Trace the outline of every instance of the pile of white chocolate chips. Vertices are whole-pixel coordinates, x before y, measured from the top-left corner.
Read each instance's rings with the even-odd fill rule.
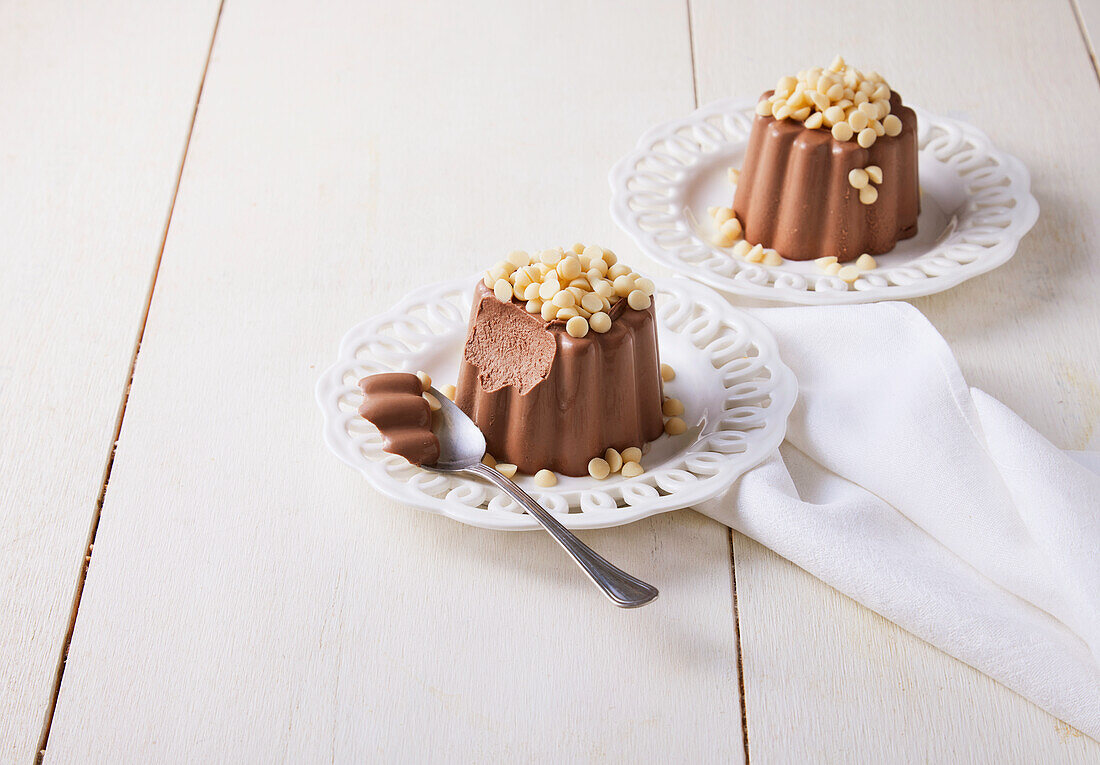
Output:
[[[876,72],[863,73],[845,63],[838,55],[828,69],[817,67],[799,72],[796,77],[787,76],[780,79],[772,95],[758,103],[755,111],[762,116],[771,116],[778,120],[789,119],[800,121],[809,129],[829,128],[834,138],[840,142],[855,139],[862,148],[870,148],[879,136],[898,136],[902,130],[901,120],[891,113],[889,84]]]
[[[653,281],[634,272],[630,267],[618,262],[616,255],[610,250],[592,245],[575,244],[568,250],[561,248],[546,249],[533,256],[521,250],[514,251],[487,271],[483,280],[501,302],[516,301],[523,303],[530,314],[541,315],[544,321],[565,320],[567,333],[574,337],[585,337],[590,330],[600,333],[608,332],[612,326],[611,307],[624,298],[631,309],[640,310],[649,308],[655,289]]]

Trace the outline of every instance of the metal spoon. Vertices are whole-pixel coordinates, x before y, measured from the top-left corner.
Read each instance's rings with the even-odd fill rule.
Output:
[[[589,548],[509,478],[481,462],[486,452],[486,441],[480,430],[467,415],[437,389],[431,387],[430,392],[442,405],[434,424],[434,431],[440,442],[440,457],[436,464],[425,468],[445,473],[469,473],[490,481],[516,501],[544,527],[613,603],[624,608],[640,607],[656,599],[659,593],[656,588],[620,570]]]

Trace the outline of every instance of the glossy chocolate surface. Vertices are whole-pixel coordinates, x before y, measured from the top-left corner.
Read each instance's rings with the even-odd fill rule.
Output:
[[[899,94],[891,93],[891,112],[902,121],[902,132],[896,137],[880,136],[868,150],[853,141],[836,141],[826,129],[811,130],[795,120],[777,120],[772,117],[756,115],[732,206],[741,223],[746,241],[776,249],[784,258],[803,261],[833,255],[841,262],[853,260],[863,253],[878,255],[892,250],[898,240],[916,235],[919,210],[917,120],[914,111],[903,106]],[[858,191],[847,181],[850,170],[877,164],[883,171],[883,184],[876,186],[879,198],[871,205],[860,203]]]
[[[422,386],[418,376],[408,373],[381,373],[362,378],[358,383],[364,395],[364,401],[358,410],[359,414],[377,427],[382,438],[384,451],[401,456],[414,465],[431,465],[438,461],[440,454],[440,442],[431,429],[431,410],[428,402],[422,395]]]
[[[661,377],[654,306],[640,312],[628,307],[623,299],[611,308],[612,328],[602,335],[591,330],[583,339],[569,336],[562,321],[545,322],[515,302],[502,303],[480,282],[476,290],[457,389],[456,404],[479,425],[486,438],[489,452],[499,461],[516,464],[521,472],[532,473],[544,468],[569,476],[587,476],[587,463],[610,447],[618,449],[642,445],[663,433]]]

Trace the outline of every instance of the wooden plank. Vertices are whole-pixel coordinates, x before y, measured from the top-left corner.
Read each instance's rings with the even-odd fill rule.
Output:
[[[0,78],[3,94],[0,127],[0,424],[0,690],[0,762],[32,760],[52,704],[56,677],[123,398],[218,7],[217,1],[159,4],[107,0],[96,4],[16,2],[0,6]]]
[[[687,511],[585,536],[602,553],[663,589],[654,606],[625,613],[606,604],[545,535],[491,533],[411,510],[381,497],[323,449],[311,388],[344,330],[418,284],[471,272],[515,246],[589,239],[631,252],[606,215],[606,169],[647,125],[692,108],[688,24],[683,3],[511,5],[490,2],[378,5],[339,1],[279,6],[236,0],[224,10],[130,398],[47,754],[58,761],[234,760],[549,761],[656,759],[738,761],[742,754],[726,529]]]
[[[936,0],[918,6],[869,2],[804,4],[692,1],[697,82],[702,103],[733,95],[751,97],[770,87],[778,77],[843,54],[852,63],[881,71],[906,99],[937,112],[961,115],[989,132],[998,145],[1018,156],[1030,167],[1043,215],[1010,264],[940,295],[914,301],[950,341],[969,380],[1007,403],[1056,443],[1067,448],[1097,448],[1100,414],[1100,304],[1094,298],[1100,283],[1100,223],[1093,212],[1100,207],[1100,160],[1094,137],[1077,127],[1100,119],[1100,93],[1069,4],[1026,5]],[[735,534],[735,569],[738,588],[750,757],[764,761],[1079,761],[1100,758],[1100,746],[996,683],[902,631],[745,538]],[[1076,93],[1074,120],[1049,120],[1066,92]]]

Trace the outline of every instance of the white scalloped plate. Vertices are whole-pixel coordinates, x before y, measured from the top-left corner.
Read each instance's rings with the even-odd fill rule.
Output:
[[[996,149],[982,132],[968,124],[914,109],[918,116],[919,172],[923,195],[917,235],[876,259],[879,267],[860,276],[852,285],[821,272],[813,262],[787,261],[776,267],[748,263],[710,242],[716,230],[705,209],[710,206],[729,206],[733,193],[726,168],[741,166],[750,133],[756,100],[723,100],[704,106],[687,117],[655,127],[642,136],[635,150],[610,171],[612,217],[648,256],[688,276],[728,292],[770,300],[804,304],[845,304],[909,298],[940,292],[1006,262],[1038,218],[1038,204],[1030,192],[1030,174],[1019,160]]]
[[[678,278],[661,283],[655,296],[661,357],[678,371],[665,392],[684,401],[689,432],[675,438],[665,435],[650,444],[642,462],[647,472],[630,480],[617,475],[605,480],[562,477],[554,488],[537,488],[530,477],[519,477],[517,482],[572,529],[618,526],[655,514],[697,504],[726,490],[743,473],[761,462],[781,443],[796,394],[795,376],[780,360],[774,339],[761,323],[730,306],[719,294],[690,281]],[[402,458],[382,452],[378,433],[356,413],[362,397],[356,381],[365,375],[381,371],[427,371],[436,387],[456,381],[476,276],[418,289],[388,311],[353,328],[341,341],[338,361],[319,378],[315,394],[324,416],[324,441],[341,460],[361,471],[374,487],[397,500],[478,527],[508,530],[536,529],[539,525],[490,485],[471,478],[439,474],[413,467]]]

